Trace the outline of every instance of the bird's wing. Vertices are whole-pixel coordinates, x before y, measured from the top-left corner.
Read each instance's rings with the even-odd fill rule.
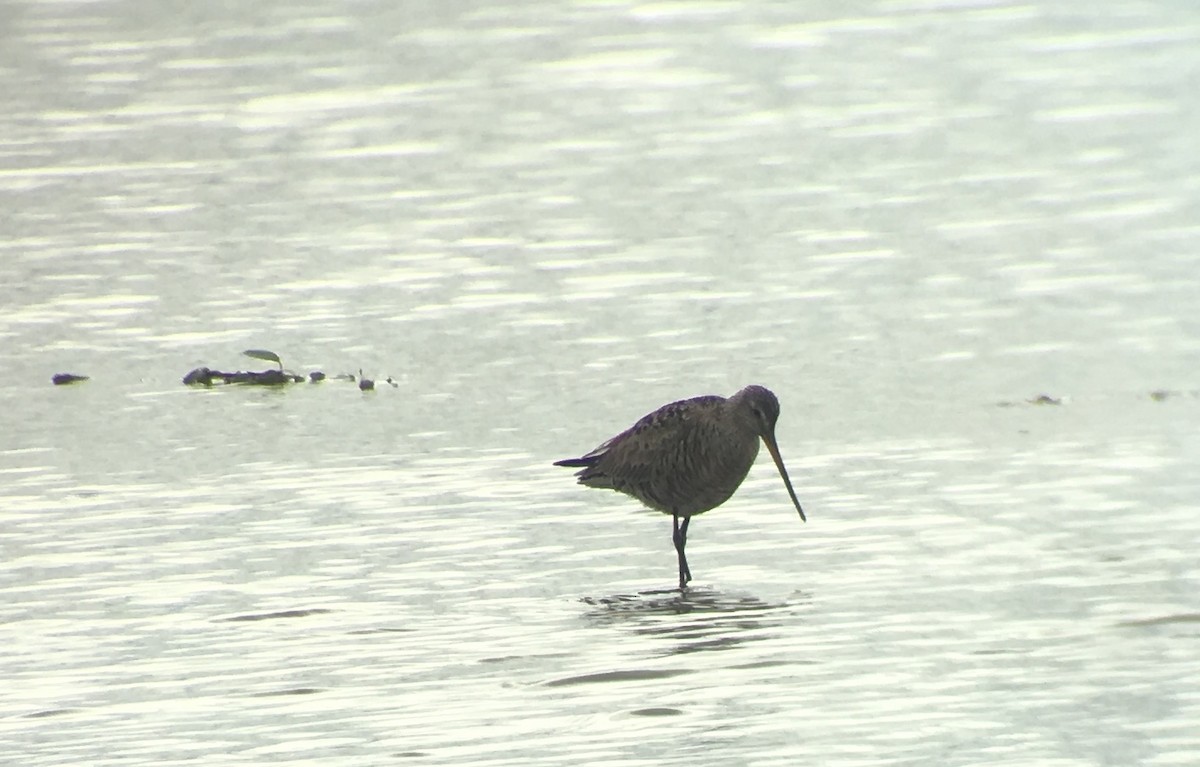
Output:
[[[715,396],[706,396],[671,403],[643,417],[629,429],[607,441],[580,459],[589,461],[578,475],[580,483],[594,487],[606,487],[622,490],[638,486],[642,487],[671,471],[677,458],[682,458],[683,448],[701,424],[701,412],[722,402],[723,398]]]

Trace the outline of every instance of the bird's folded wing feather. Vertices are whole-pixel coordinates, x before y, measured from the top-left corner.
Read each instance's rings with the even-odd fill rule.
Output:
[[[702,397],[669,404],[643,417],[634,426],[609,440],[583,457],[591,461],[590,468],[579,473],[580,482],[595,487],[611,487],[621,490],[630,485],[645,484],[669,472],[674,463],[685,459],[686,447],[702,424],[698,411],[708,405],[715,405],[722,400],[718,397]]]

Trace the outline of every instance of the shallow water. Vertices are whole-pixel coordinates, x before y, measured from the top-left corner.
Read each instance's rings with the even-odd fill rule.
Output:
[[[578,763],[1186,765],[1200,761],[1200,618],[1197,333],[1198,94],[1200,15],[1184,4],[1111,3],[1100,12],[1048,3],[663,3],[427,5],[280,3],[177,9],[130,4],[6,3],[0,120],[0,631],[6,683],[0,693],[0,752],[25,765],[215,762],[498,764]],[[801,524],[765,457],[726,506],[696,519],[688,540],[696,589],[675,592],[669,521],[618,495],[580,488],[550,461],[585,451],[665,401],[767,384],[782,400],[779,442],[810,521]],[[190,368],[265,368],[240,351],[273,348],[291,370],[373,375],[374,393],[334,380],[276,390],[182,387]],[[51,374],[89,374],[82,385],[51,387]]]

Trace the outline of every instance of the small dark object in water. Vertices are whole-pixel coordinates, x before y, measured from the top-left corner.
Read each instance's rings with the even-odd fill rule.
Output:
[[[389,376],[386,380],[386,383],[390,384],[393,388],[398,388],[398,383],[394,379]]]
[[[1045,394],[1042,394],[1037,397],[1027,401],[1031,404],[1040,405],[1061,405],[1062,402],[1061,398],[1055,398]]]
[[[323,372],[319,371],[314,371],[309,374],[309,379],[311,383],[321,382],[325,380],[326,376]]]
[[[1155,390],[1150,393],[1150,397],[1155,401],[1159,401],[1160,402],[1166,400],[1170,395],[1171,397],[1171,392],[1166,390]]]
[[[214,373],[208,367],[201,367],[191,371],[183,377],[182,382],[186,385],[211,385]]]
[[[367,391],[374,390],[374,381],[370,379],[365,378],[361,369],[359,371],[359,380],[358,385],[361,391]]]
[[[249,371],[244,372],[240,371],[228,375],[226,383],[243,383],[259,385],[277,385],[302,382],[303,378],[297,375],[291,374],[278,370],[268,370],[259,372]]]
[[[75,383],[83,381],[89,380],[89,376],[84,376],[68,373],[57,373],[52,378],[52,383],[55,385],[62,385]]]
[[[259,372],[251,371],[238,371],[230,373],[212,370],[206,367],[201,367],[189,372],[183,379],[183,383],[187,385],[199,385],[210,386],[217,381],[227,384],[280,385],[290,383],[297,383],[303,381],[303,377],[278,370],[268,370]]]

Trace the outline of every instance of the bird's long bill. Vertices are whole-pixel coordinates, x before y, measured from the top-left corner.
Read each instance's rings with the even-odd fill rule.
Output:
[[[794,490],[781,456],[773,434],[765,434],[764,441],[773,460],[784,482],[788,492],[802,520],[806,521],[806,517]]]

